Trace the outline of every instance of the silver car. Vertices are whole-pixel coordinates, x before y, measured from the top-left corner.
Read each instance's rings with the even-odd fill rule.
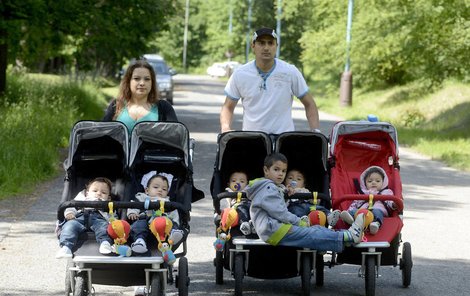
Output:
[[[158,86],[159,97],[167,100],[171,104],[173,104],[173,93],[174,85],[173,81],[172,76],[177,74],[176,71],[170,68],[165,61],[162,56],[155,54],[145,54],[143,57],[152,65],[156,73],[156,78]]]

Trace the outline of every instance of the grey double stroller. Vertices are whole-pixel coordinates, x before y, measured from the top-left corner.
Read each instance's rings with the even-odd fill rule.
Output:
[[[191,230],[189,226],[191,203],[204,197],[203,193],[194,187],[192,175],[192,156],[193,142],[186,127],[180,122],[142,122],[136,125],[130,137],[127,128],[120,122],[81,121],[75,124],[71,132],[68,157],[64,163],[65,177],[62,199],[57,212],[58,222],[63,221],[64,208],[73,207],[78,209],[91,208],[108,211],[110,206],[108,202],[74,201],[75,194],[84,189],[87,182],[97,177],[107,177],[113,182],[111,205],[121,219],[125,219],[126,208],[158,209],[162,206],[155,201],[148,204],[136,201],[131,202],[137,192],[144,191],[140,182],[143,175],[149,171],[165,172],[174,176],[170,186],[170,201],[163,204],[166,211],[178,210],[181,228],[185,234],[182,241],[173,247],[174,256],[178,259],[176,277],[173,276],[173,268],[165,263],[156,245],[149,245],[149,252],[141,256],[109,256],[101,255],[93,233],[89,231],[80,237],[78,245],[72,251],[74,256],[67,262],[65,285],[66,295],[93,295],[93,284],[124,286],[146,286],[146,295],[164,295],[168,284],[175,284],[180,295],[188,295],[189,282],[186,239]]]
[[[329,196],[329,178],[327,170],[328,143],[326,137],[320,133],[310,132],[289,132],[278,135],[270,135],[262,132],[248,131],[233,131],[218,135],[218,148],[211,185],[211,192],[215,213],[221,214],[221,200],[227,198],[236,198],[237,193],[225,192],[231,172],[242,170],[247,173],[250,180],[263,176],[263,163],[266,156],[273,152],[281,152],[289,159],[289,168],[296,168],[305,172],[308,189],[312,192],[317,192],[322,199],[326,208],[331,208]],[[244,236],[236,226],[231,228],[231,238],[224,245],[223,250],[215,252],[216,256],[214,260],[216,284],[223,284],[224,270],[229,270],[235,281],[235,295],[243,295],[243,280],[245,276],[263,279],[283,279],[301,276],[302,295],[310,295],[311,285],[311,277],[315,274],[317,287],[323,285],[324,266],[323,255],[315,250],[299,248],[269,245],[260,240],[256,234]]]

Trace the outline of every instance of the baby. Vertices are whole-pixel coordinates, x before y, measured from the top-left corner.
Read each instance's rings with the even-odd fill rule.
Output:
[[[100,244],[99,251],[102,254],[110,254],[112,251],[111,245],[113,241],[107,233],[107,229],[110,217],[109,213],[93,209],[88,209],[78,210],[74,208],[67,208],[64,212],[65,221],[61,228],[59,239],[59,243],[61,248],[56,255],[56,258],[61,258],[72,257],[72,250],[78,240],[79,235],[87,230],[91,230],[95,233],[96,241]],[[109,201],[111,197],[112,182],[108,178],[98,177],[88,183],[85,190],[82,191],[73,199],[79,201]]]
[[[372,194],[376,195],[380,194],[385,195],[392,195],[394,194],[392,190],[387,188],[388,184],[388,178],[385,172],[381,167],[375,166],[371,166],[362,173],[360,177],[360,184],[361,190],[360,194]],[[391,210],[396,210],[396,204],[392,201],[375,201],[371,209],[370,209],[374,216],[373,222],[370,223],[369,230],[371,234],[376,234],[383,222],[384,217],[388,216],[388,212],[387,208]],[[350,224],[354,221],[353,217],[359,209],[369,209],[369,203],[364,200],[354,200],[349,207],[347,211],[342,211],[341,216],[342,220],[349,224]]]
[[[138,253],[145,253],[148,251],[146,242],[150,232],[149,225],[155,217],[156,211],[152,210],[141,211],[138,209],[128,209],[127,214],[127,218],[132,221],[130,236],[134,241],[131,246],[133,252]],[[151,201],[169,201],[168,193],[169,191],[169,183],[168,178],[160,174],[154,174],[148,181],[145,189],[145,193],[136,193],[136,199],[141,202],[145,202],[148,198]],[[183,237],[184,233],[182,230],[178,229],[180,224],[179,215],[177,209],[165,214],[172,222],[173,226],[171,232],[171,236],[173,240],[173,244],[177,244]]]
[[[296,193],[311,193],[305,186],[305,176],[300,170],[292,169],[287,172],[286,178],[284,183],[286,187],[289,196]],[[299,217],[308,216],[313,206],[314,206],[312,202],[308,200],[302,200],[290,199],[288,206],[288,210]],[[327,218],[328,224],[332,227],[334,227],[339,219],[340,215],[340,211],[338,210],[331,212],[323,206],[317,204],[315,209],[323,212]],[[318,199],[318,203],[320,203],[320,199]]]

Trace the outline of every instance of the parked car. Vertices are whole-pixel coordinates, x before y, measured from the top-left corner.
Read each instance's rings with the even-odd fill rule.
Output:
[[[173,81],[172,76],[178,74],[175,70],[169,67],[162,56],[155,54],[145,54],[143,57],[152,65],[156,73],[156,78],[158,86],[159,96],[160,98],[165,99],[171,104],[173,104],[173,93],[174,85]]]
[[[237,68],[242,65],[241,64],[235,61],[229,61],[225,62],[217,62],[213,64],[209,67],[207,69],[207,74],[213,77],[221,77],[230,76],[236,68]]]

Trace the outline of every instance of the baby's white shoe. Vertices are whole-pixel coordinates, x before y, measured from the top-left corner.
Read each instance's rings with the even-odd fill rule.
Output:
[[[377,221],[373,222],[371,222],[369,226],[369,230],[370,234],[376,234],[378,231],[380,227],[380,223]]]
[[[104,241],[100,244],[99,251],[100,253],[104,255],[110,254],[112,251],[112,249],[110,243],[108,241]]]
[[[58,259],[65,258],[70,258],[72,257],[72,253],[71,249],[66,246],[62,246],[56,254],[56,258]]]

